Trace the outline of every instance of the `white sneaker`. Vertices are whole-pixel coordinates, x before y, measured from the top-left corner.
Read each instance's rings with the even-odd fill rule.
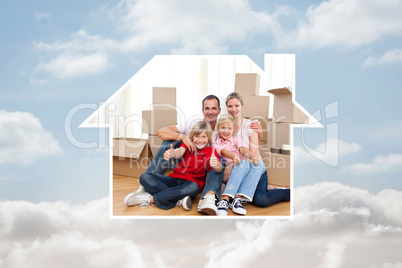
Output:
[[[211,194],[206,194],[203,199],[200,200],[198,204],[198,211],[205,214],[210,215],[217,215],[217,208],[215,204],[215,195]]]
[[[125,205],[129,206],[133,206],[148,207],[150,204],[150,197],[151,195],[149,193],[145,192],[146,193],[138,194],[131,193],[126,196],[123,202]]]
[[[233,211],[234,212],[241,215],[246,215],[247,211],[244,208],[241,203],[242,203],[240,198],[239,197],[235,197],[232,202],[229,206]]]
[[[135,191],[134,190],[133,194],[141,194],[146,192],[144,187],[140,184],[139,188]]]
[[[177,202],[177,206],[183,207],[186,210],[190,211],[192,208],[192,201],[190,197],[191,196],[187,196]]]

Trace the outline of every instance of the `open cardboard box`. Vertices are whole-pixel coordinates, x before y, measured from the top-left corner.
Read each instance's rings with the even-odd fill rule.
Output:
[[[152,158],[152,155],[148,140],[144,139],[124,138],[113,138],[113,174],[134,177],[138,177],[145,172]]]
[[[268,90],[268,93],[274,94],[274,99],[273,116],[275,122],[285,122],[297,124],[302,124],[308,121],[308,116],[295,105],[292,100],[292,92],[286,86],[285,88],[281,88]]]

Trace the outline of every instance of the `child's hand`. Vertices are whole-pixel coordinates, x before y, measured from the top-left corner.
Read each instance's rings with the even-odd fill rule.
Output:
[[[219,162],[218,161],[216,156],[215,155],[215,149],[212,149],[212,153],[210,159],[210,166],[214,168],[217,167],[218,167]]]
[[[240,158],[238,153],[236,153],[234,154],[233,163],[234,165],[238,165],[240,162]]]
[[[170,148],[169,150],[165,151],[164,155],[164,159],[167,161],[171,158],[173,157],[173,146],[171,143]]]
[[[259,161],[259,156],[257,151],[256,153],[252,154],[252,162],[256,165],[258,165]]]

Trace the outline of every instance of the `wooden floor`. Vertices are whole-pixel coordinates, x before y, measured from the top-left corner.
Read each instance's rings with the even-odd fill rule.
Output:
[[[197,211],[197,206],[200,194],[193,198],[193,207],[191,211],[187,211],[182,208],[177,206],[169,210],[162,210],[153,205],[152,207],[143,208],[136,206],[128,207],[122,203],[126,195],[136,190],[140,186],[138,178],[128,177],[116,175],[113,175],[113,216],[202,216],[209,217]],[[256,206],[251,203],[242,204],[247,211],[247,216],[241,216],[246,219],[249,216],[290,216],[290,202],[282,202],[266,208],[261,208]],[[240,216],[229,209],[228,216]]]

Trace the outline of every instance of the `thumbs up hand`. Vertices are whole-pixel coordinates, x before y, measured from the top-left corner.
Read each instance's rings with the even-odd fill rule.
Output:
[[[171,158],[173,157],[173,146],[171,143],[170,148],[169,150],[165,151],[164,155],[164,159],[167,161]]]
[[[210,166],[214,168],[217,167],[218,167],[218,163],[219,163],[216,156],[215,155],[215,149],[212,149],[212,151],[210,159]]]
[[[240,162],[240,158],[238,153],[236,153],[234,154],[233,163],[234,165],[238,165]]]

